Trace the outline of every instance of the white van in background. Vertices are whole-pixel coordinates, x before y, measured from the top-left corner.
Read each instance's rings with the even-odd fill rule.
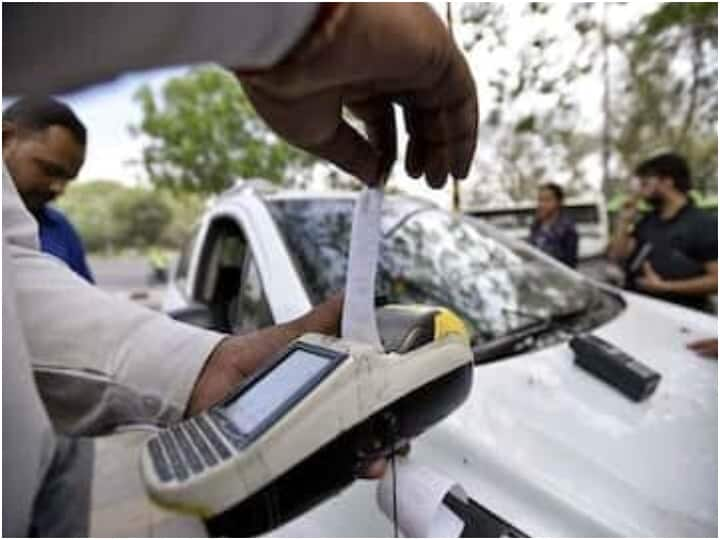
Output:
[[[592,199],[584,198],[569,198],[565,200],[564,210],[576,224],[579,236],[579,260],[588,259],[604,255],[609,241],[609,231],[607,211],[604,197],[599,194]],[[507,233],[513,238],[520,240],[528,240],[530,233],[530,229],[535,218],[536,204],[527,202],[511,206],[499,207],[470,207],[463,210],[464,214],[482,219]]]

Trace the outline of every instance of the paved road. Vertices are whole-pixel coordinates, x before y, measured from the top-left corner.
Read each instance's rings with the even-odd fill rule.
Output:
[[[89,260],[89,264],[99,287],[111,293],[134,300],[153,309],[160,309],[165,288],[164,284],[150,283],[150,268],[146,259],[139,256],[111,258],[92,256]]]
[[[91,537],[162,537],[205,536],[204,528],[198,520],[161,510],[148,499],[143,488],[139,468],[139,452],[148,434],[144,432],[130,432],[124,434],[98,438],[96,442],[96,454],[91,501],[92,506],[90,532]],[[91,256],[89,262],[98,286],[112,294],[132,299],[148,307],[159,309],[165,286],[148,286],[149,265],[143,257],[108,258]]]
[[[106,258],[107,257],[90,256],[89,263],[97,282],[100,287],[111,290],[124,289],[129,290],[147,287],[150,268],[147,259],[138,256]]]

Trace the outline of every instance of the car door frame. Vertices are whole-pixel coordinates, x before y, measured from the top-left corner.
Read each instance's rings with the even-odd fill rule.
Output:
[[[237,225],[245,237],[249,248],[257,266],[264,293],[271,311],[275,324],[285,323],[307,313],[312,306],[303,284],[292,261],[280,232],[263,200],[251,190],[221,199],[203,218],[198,240],[193,249],[185,290],[181,291],[189,306],[198,304],[196,292],[199,285],[201,258],[214,223],[221,219],[229,219]]]

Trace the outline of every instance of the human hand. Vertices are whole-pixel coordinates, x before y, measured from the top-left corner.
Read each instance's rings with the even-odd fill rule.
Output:
[[[316,306],[309,312],[292,323],[296,326],[300,335],[311,332],[334,336],[339,335],[344,299],[344,291],[339,291],[326,299],[323,303]]]
[[[403,111],[409,136],[406,154],[406,168],[409,175],[417,179],[424,174],[429,185],[434,188],[442,188],[450,174],[459,179],[467,176],[476,145],[478,115],[476,90],[470,70],[462,54],[452,41],[444,24],[428,4],[400,3],[376,4],[339,4],[324,25],[283,62],[266,72],[250,75],[239,72],[238,76],[257,111],[274,130],[289,142],[335,164],[370,185],[383,182],[396,158],[396,128],[392,104],[399,104]],[[364,123],[366,137],[354,130],[341,116],[344,107]]]
[[[337,293],[301,317],[285,324],[263,329],[253,333],[240,336],[229,336],[221,341],[210,355],[194,386],[187,409],[187,415],[192,416],[211,406],[223,398],[230,392],[244,379],[252,374],[276,353],[284,348],[293,340],[308,332],[315,332],[327,335],[338,335],[343,303],[343,293]]]
[[[668,291],[668,282],[664,280],[654,269],[649,261],[647,261],[642,265],[643,275],[636,280],[637,286],[641,289],[651,293],[666,292]]]
[[[625,224],[629,224],[635,221],[638,211],[638,207],[642,198],[640,191],[632,191],[623,203],[618,216],[620,221]]]
[[[386,459],[382,458],[374,461],[362,467],[358,475],[360,478],[369,479],[379,479],[383,477],[387,468],[388,462]]]
[[[687,348],[695,352],[702,357],[718,359],[718,338],[713,339],[706,339],[700,340],[687,344]]]
[[[391,452],[386,451],[381,454],[376,454],[373,456],[365,456],[361,458],[357,466],[357,473],[358,477],[366,479],[380,479],[385,475],[390,458],[392,460]],[[407,457],[411,450],[411,445],[409,441],[393,449],[394,455]]]

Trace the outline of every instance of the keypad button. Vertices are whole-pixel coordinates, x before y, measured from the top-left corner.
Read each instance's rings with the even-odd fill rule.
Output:
[[[163,452],[162,448],[158,439],[157,438],[149,441],[148,448],[156,473],[162,482],[168,482],[173,478],[173,474],[171,470],[168,462]]]
[[[229,441],[231,441],[236,449],[241,449],[246,446],[248,440],[246,436],[242,434],[232,421],[223,414],[217,411],[210,411],[209,415],[212,419],[215,425]]]
[[[216,465],[219,461],[196,426],[195,422],[191,421],[184,424],[184,427],[189,435],[191,440],[195,447],[199,452],[205,464],[211,466]]]
[[[176,426],[171,429],[171,431],[179,445],[181,453],[190,469],[194,473],[199,473],[205,468],[181,426]]]
[[[217,452],[221,459],[228,459],[231,455],[230,449],[224,441],[220,437],[207,420],[206,416],[200,416],[195,418],[195,421],[202,432],[206,437]]]
[[[187,479],[189,475],[188,471],[183,461],[180,456],[176,443],[168,431],[165,431],[160,434],[160,439],[165,450],[169,458],[170,464],[175,475],[178,479],[182,481]]]

